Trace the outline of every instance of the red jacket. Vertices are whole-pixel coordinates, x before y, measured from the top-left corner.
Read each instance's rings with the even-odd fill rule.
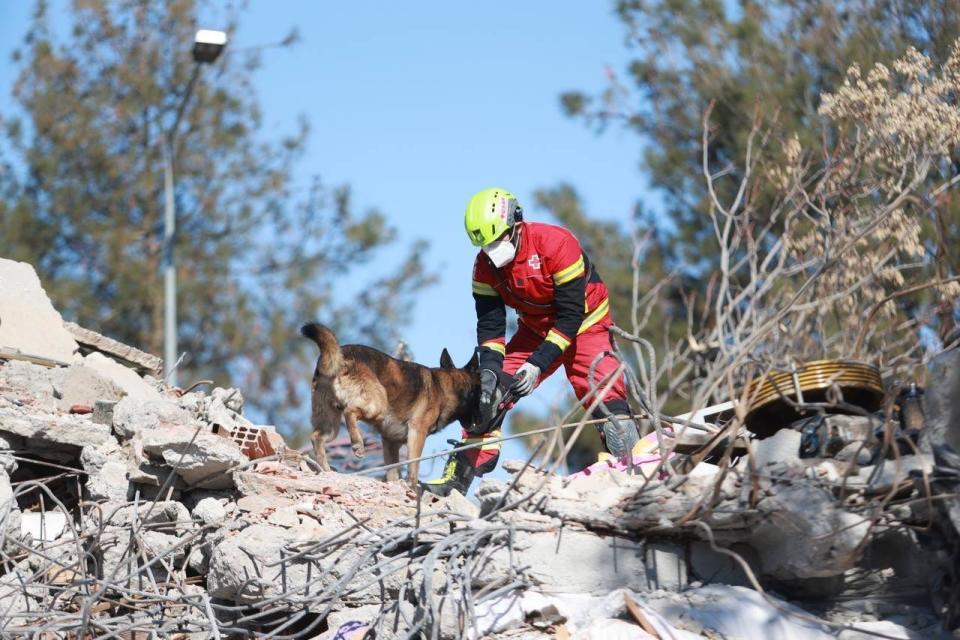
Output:
[[[565,228],[544,223],[522,222],[515,260],[497,270],[482,250],[476,257],[473,275],[473,292],[477,307],[478,322],[477,329],[482,361],[486,350],[502,356],[504,352],[506,323],[504,305],[517,309],[520,323],[545,339],[544,343],[529,359],[543,370],[570,345],[576,335],[599,323],[611,324],[607,288],[593,268],[574,235]]]

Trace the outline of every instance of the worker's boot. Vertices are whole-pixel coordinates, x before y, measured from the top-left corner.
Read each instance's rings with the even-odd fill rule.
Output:
[[[623,415],[610,415],[602,425],[602,436],[607,450],[618,459],[624,458],[633,451],[640,438],[639,430],[633,418]]]
[[[451,454],[448,458],[442,474],[439,478],[420,483],[424,490],[439,496],[446,496],[455,489],[462,494],[466,495],[474,479],[491,471],[495,468],[499,457],[499,442],[494,445],[481,445],[481,449],[459,451]],[[484,437],[462,441],[451,440],[447,441],[456,447],[466,444],[481,443]],[[496,447],[493,457],[485,456],[481,463],[476,465],[480,451],[493,451],[492,447]],[[495,438],[499,438],[499,432],[495,432]]]

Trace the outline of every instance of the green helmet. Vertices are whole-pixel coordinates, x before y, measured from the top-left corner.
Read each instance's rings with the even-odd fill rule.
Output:
[[[513,227],[515,223],[522,219],[522,211],[516,198],[511,192],[501,188],[489,188],[476,193],[467,204],[464,221],[467,234],[473,245],[481,247],[489,244],[497,239],[507,230]]]

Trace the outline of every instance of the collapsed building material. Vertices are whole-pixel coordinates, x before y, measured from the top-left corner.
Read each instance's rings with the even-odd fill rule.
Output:
[[[286,449],[274,432],[243,417],[243,397],[235,388],[178,394],[96,352],[55,369],[24,361],[0,361],[0,634],[4,637],[250,637],[331,638],[344,628],[382,638],[598,638],[618,634],[632,638],[787,638],[938,637],[942,624],[958,627],[956,558],[959,469],[956,442],[957,355],[937,359],[923,400],[927,429],[900,434],[871,416],[828,415],[806,424],[766,424],[772,436],[759,441],[733,432],[710,462],[681,466],[683,455],[651,452],[653,461],[636,468],[620,464],[565,478],[520,460],[503,463],[511,478],[481,482],[474,501],[454,492],[446,499],[415,494],[402,484],[337,472],[319,473],[309,459]],[[731,416],[728,406],[677,422],[677,447],[693,454],[722,435],[706,419]],[[683,432],[689,421],[706,429],[702,438]],[[77,402],[93,407],[91,414],[66,413]],[[262,458],[261,438],[278,452]]]
[[[0,349],[8,349],[65,362],[71,362],[78,346],[70,333],[64,328],[62,318],[48,298],[33,267],[26,263],[18,262],[0,257]]]
[[[161,358],[137,349],[72,322],[64,322],[64,326],[78,344],[81,352],[85,355],[95,352],[99,352],[129,367],[137,369],[139,373],[157,376],[161,373],[162,365]]]

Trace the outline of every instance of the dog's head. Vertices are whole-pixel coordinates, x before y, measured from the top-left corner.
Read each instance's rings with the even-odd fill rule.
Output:
[[[464,384],[457,386],[460,390],[459,404],[461,409],[458,413],[458,420],[462,428],[471,432],[476,429],[480,421],[479,408],[479,365],[478,356],[476,351],[464,367],[458,368],[445,347],[440,355],[440,368],[447,370],[456,370],[461,373]]]

